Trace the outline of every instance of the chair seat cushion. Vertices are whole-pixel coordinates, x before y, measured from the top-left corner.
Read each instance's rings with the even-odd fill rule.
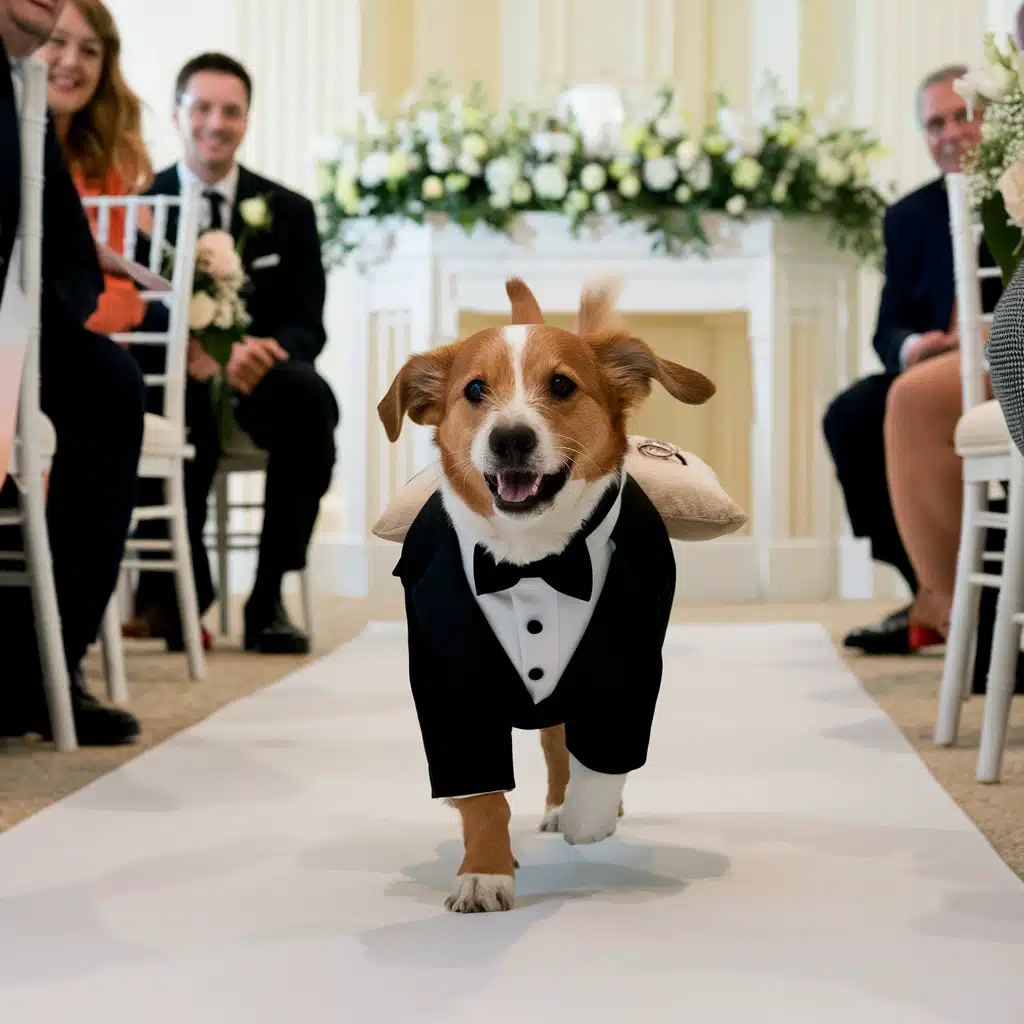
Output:
[[[174,425],[171,421],[161,416],[151,413],[145,413],[143,447],[142,452],[143,456],[158,457],[176,456],[185,454],[186,445],[182,430]]]
[[[1011,442],[1008,428],[1001,408],[996,400],[990,400],[972,408],[959,419],[955,430],[954,443],[957,453],[963,457],[1007,454],[1010,450]]]

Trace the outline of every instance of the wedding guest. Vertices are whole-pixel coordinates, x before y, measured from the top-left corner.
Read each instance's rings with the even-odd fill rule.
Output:
[[[114,19],[102,0],[67,0],[50,40],[37,53],[50,67],[48,98],[54,125],[75,184],[81,197],[130,195],[145,191],[152,179],[152,166],[142,135],[142,104],[126,82],[120,67],[121,39]],[[96,311],[85,325],[105,335],[138,329],[147,310],[133,281],[107,273]],[[125,212],[123,207],[110,210],[107,244],[117,252],[124,254]],[[96,210],[88,212],[95,233],[99,219]],[[148,211],[140,210],[140,226],[147,227]]]
[[[916,600],[875,625],[852,631],[844,642],[869,654],[905,654],[941,641],[945,618],[940,608],[950,595],[958,545],[961,489],[959,463],[951,444],[960,400],[958,340],[955,326],[953,265],[945,175],[961,170],[964,153],[980,139],[979,122],[969,119],[966,105],[952,85],[967,69],[962,65],[938,68],[921,83],[915,100],[925,143],[941,174],[891,206],[884,217],[885,277],[873,343],[884,370],[859,381],[833,401],[825,416],[824,427],[854,535],[870,539],[873,557],[898,569]],[[998,289],[986,282],[984,308],[991,309],[998,297]],[[983,246],[981,263],[991,265],[991,257]]]
[[[326,284],[314,209],[309,200],[237,163],[237,153],[246,135],[253,92],[252,78],[243,66],[225,54],[205,53],[189,61],[180,71],[175,88],[175,121],[183,146],[183,160],[155,175],[152,193],[178,195],[183,184],[198,180],[202,186],[201,227],[228,230],[237,241],[246,232],[243,263],[253,287],[246,304],[252,318],[249,335],[235,345],[226,372],[235,391],[234,412],[238,426],[269,454],[262,533],[255,581],[244,610],[244,649],[262,653],[306,653],[310,640],[289,620],[280,596],[284,573],[303,568],[319,508],[333,471],[339,410],[333,392],[313,366],[327,339],[323,321]],[[215,593],[203,540],[208,498],[222,448],[211,401],[211,379],[219,368],[194,340],[189,354],[186,420],[196,457],[185,465],[185,485],[189,533],[200,609],[204,613],[214,601]],[[166,637],[170,646],[181,647],[181,628],[172,581],[168,573],[144,573],[137,590],[136,609],[149,635]],[[162,524],[150,523],[146,535],[156,535]],[[227,600],[226,581],[220,581],[221,598]],[[251,226],[243,220],[242,210],[249,209]]]
[[[57,432],[57,446],[48,489],[47,522],[66,659],[71,676],[72,709],[80,744],[107,745],[128,742],[140,732],[137,720],[125,711],[103,707],[85,688],[79,666],[89,644],[94,641],[116,581],[132,513],[143,426],[143,382],[132,358],[107,338],[84,328],[103,290],[103,279],[88,222],[66,167],[52,121],[46,127],[40,359],[41,405]],[[20,215],[21,176],[18,122],[22,91],[20,63],[50,37],[65,0],[0,0],[0,173],[0,281],[2,285]],[[26,588],[0,588],[0,611],[4,640],[0,650],[0,735],[15,736],[33,732],[51,738],[31,605]],[[20,538],[0,531],[0,549],[22,548]],[[16,499],[13,488],[5,488],[0,505]]]

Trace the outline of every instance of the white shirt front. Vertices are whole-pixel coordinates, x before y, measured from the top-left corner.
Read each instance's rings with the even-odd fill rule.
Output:
[[[622,484],[620,480],[618,496],[606,516],[586,539],[591,560],[593,585],[589,602],[560,593],[541,578],[525,578],[507,591],[477,596],[474,571],[475,540],[457,531],[463,566],[471,589],[490,626],[536,703],[550,696],[573,655],[585,631],[604,586],[614,546],[611,536],[621,510]]]
[[[23,98],[23,86],[21,64],[21,58],[9,58],[10,75],[13,87],[15,100],[15,111],[20,117]]]
[[[230,231],[232,214],[235,204],[239,175],[239,166],[235,163],[228,174],[213,184],[202,181],[183,161],[176,166],[182,192],[190,184],[195,183],[199,185],[201,192],[215,191],[225,199],[222,209],[223,225],[224,230]],[[204,199],[199,208],[199,227],[201,231],[210,228],[212,221],[212,209],[209,200]]]

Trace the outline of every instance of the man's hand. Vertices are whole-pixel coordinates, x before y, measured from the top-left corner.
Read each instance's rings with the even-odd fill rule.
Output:
[[[926,359],[957,347],[959,343],[959,337],[957,332],[949,333],[936,330],[922,334],[908,346],[906,361],[908,368]]]
[[[227,373],[230,384],[243,394],[249,395],[270,369],[279,361],[286,360],[289,356],[274,339],[247,337],[233,346],[231,356],[227,365]]]
[[[199,341],[193,338],[189,340],[187,363],[187,372],[190,377],[201,382],[210,381],[217,373],[219,368],[217,363],[203,348]]]

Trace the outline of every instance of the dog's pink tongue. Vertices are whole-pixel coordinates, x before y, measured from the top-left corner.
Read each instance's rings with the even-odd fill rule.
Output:
[[[498,476],[498,490],[500,498],[504,501],[512,503],[525,501],[536,494],[539,488],[540,477],[532,474],[518,473],[503,473]]]

